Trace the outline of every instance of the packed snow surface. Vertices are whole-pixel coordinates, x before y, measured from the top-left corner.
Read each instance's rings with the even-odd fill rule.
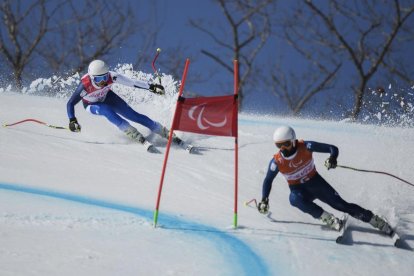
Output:
[[[0,129],[0,275],[353,275],[414,275],[414,256],[412,251],[394,248],[390,239],[381,235],[369,225],[356,220],[352,220],[350,245],[335,244],[336,233],[324,228],[320,222],[290,206],[288,185],[280,174],[274,181],[270,201],[270,218],[257,213],[253,203],[246,207],[243,203],[254,198],[260,200],[262,183],[269,162],[276,150],[272,142],[272,133],[277,126],[288,124],[294,127],[299,138],[334,144],[340,148],[339,164],[360,168],[388,172],[412,182],[414,178],[414,130],[409,128],[389,128],[349,123],[294,119],[243,114],[239,115],[239,161],[238,228],[233,230],[234,180],[234,139],[177,132],[179,136],[199,147],[199,154],[190,155],[176,146],[171,149],[162,193],[158,225],[155,229],[152,222],[166,146],[166,141],[156,137],[149,137],[163,154],[148,154],[142,146],[131,141],[102,117],[91,115],[79,104],[76,108],[76,115],[82,127],[82,132],[74,133],[30,122]],[[398,229],[410,247],[414,247],[414,187],[386,175],[363,173],[339,168],[327,171],[322,165],[328,154],[315,153],[314,157],[318,171],[339,193],[345,200],[356,203],[385,217]],[[67,126],[66,97],[48,97],[2,92],[0,96],[0,123],[5,124],[28,118],[40,120],[52,125]],[[133,102],[132,107],[169,127],[175,102],[167,99],[157,101],[157,96],[144,101]],[[327,210],[339,216],[340,212],[320,203]],[[147,135],[149,131],[138,125],[134,125]],[[135,91],[144,95],[146,91]]]

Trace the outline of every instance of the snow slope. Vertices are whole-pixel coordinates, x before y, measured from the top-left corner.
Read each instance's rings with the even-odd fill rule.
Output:
[[[336,233],[323,228],[320,222],[290,206],[288,199],[289,190],[284,179],[279,175],[274,182],[270,199],[271,219],[261,215],[253,208],[243,206],[243,202],[261,197],[261,186],[268,162],[276,150],[271,140],[274,128],[282,124],[290,124],[295,128],[298,136],[305,139],[335,144],[340,148],[339,163],[359,168],[386,171],[413,182],[414,129],[377,127],[339,122],[329,122],[258,116],[241,114],[239,120],[239,229],[232,229],[233,207],[233,190],[234,142],[232,138],[214,137],[183,133],[178,134],[200,147],[200,155],[190,155],[178,148],[171,148],[160,209],[159,227],[153,228],[152,221],[164,154],[147,154],[142,146],[133,143],[104,119],[86,113],[79,104],[76,109],[78,119],[83,128],[81,133],[53,129],[34,123],[27,123],[0,129],[0,275],[333,275],[411,275],[414,270],[414,256],[412,251],[394,248],[390,239],[381,236],[369,225],[353,220],[351,246],[335,244]],[[405,237],[409,246],[414,247],[414,187],[384,175],[361,173],[340,168],[328,171],[323,166],[326,154],[314,154],[318,170],[337,190],[345,200],[356,203],[388,218]],[[0,96],[0,123],[5,124],[28,118],[35,118],[53,125],[67,126],[66,99],[25,95],[2,92]],[[171,107],[142,102],[134,104],[135,109],[169,125]],[[164,153],[166,141],[153,137],[155,143]],[[334,214],[341,214],[320,203]]]

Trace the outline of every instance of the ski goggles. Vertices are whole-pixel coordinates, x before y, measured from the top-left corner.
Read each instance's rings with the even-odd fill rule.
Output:
[[[102,82],[107,82],[109,79],[109,73],[107,73],[103,75],[93,76],[93,81],[98,84]]]
[[[278,149],[279,147],[279,149],[283,147],[287,148],[291,146],[292,145],[292,141],[291,140],[287,140],[287,141],[280,142],[276,142],[275,144]]]

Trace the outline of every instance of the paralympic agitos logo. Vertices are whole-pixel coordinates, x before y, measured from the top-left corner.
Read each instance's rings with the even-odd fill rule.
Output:
[[[225,114],[223,120],[219,122],[213,122],[208,119],[204,114],[205,109],[206,107],[206,103],[202,103],[204,104],[197,105],[190,108],[188,112],[188,115],[191,120],[196,121],[198,127],[202,130],[208,129],[208,128],[212,127],[219,128],[225,126],[227,122],[227,117]],[[200,110],[197,115],[197,110]]]

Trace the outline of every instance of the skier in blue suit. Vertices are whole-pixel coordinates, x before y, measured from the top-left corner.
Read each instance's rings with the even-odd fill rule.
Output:
[[[146,116],[135,111],[120,97],[111,90],[111,86],[115,83],[138,88],[146,89],[153,93],[161,95],[165,94],[164,88],[161,84],[149,83],[139,80],[134,80],[115,72],[109,71],[109,68],[105,62],[101,60],[94,60],[89,64],[88,73],[83,76],[77,88],[67,103],[67,112],[69,119],[69,129],[73,132],[77,132],[81,131],[81,127],[75,116],[74,106],[81,101],[87,111],[95,115],[100,115],[105,116],[108,120],[122,131],[129,137],[146,146],[148,151],[152,151],[154,148],[137,129],[130,124],[126,119],[135,122],[144,126],[163,137],[168,139],[169,131],[164,126]],[[183,141],[174,135],[173,142],[180,145]]]

